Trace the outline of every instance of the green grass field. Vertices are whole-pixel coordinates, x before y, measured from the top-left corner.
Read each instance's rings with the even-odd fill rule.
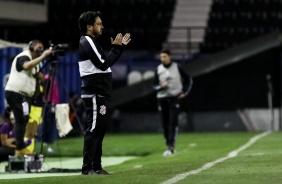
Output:
[[[281,183],[282,179],[282,134],[278,132],[271,133],[256,140],[250,143],[250,139],[261,134],[260,132],[255,133],[245,132],[235,132],[233,133],[183,133],[178,135],[176,148],[177,153],[169,157],[163,157],[162,154],[165,149],[164,140],[162,134],[107,134],[104,141],[103,154],[105,158],[114,156],[118,157],[127,156],[134,156],[137,158],[129,160],[117,165],[107,166],[104,168],[113,174],[109,176],[83,176],[79,174],[68,176],[59,173],[60,176],[29,178],[23,179],[1,179],[0,173],[0,184],[22,183],[35,184],[57,183],[80,184],[84,183],[123,184],[139,183],[142,184],[178,183],[221,184],[237,183],[244,184],[255,184],[262,183],[275,184]],[[67,138],[57,141],[56,153],[52,155],[45,153],[46,162],[53,157],[58,157],[54,159],[62,160],[66,157],[76,159],[81,157],[82,149],[82,138]],[[82,163],[77,163],[71,168],[80,168]],[[17,174],[10,174],[13,178],[17,178]],[[228,154],[234,150],[237,154]],[[26,175],[32,175],[27,172]],[[39,149],[39,144],[36,149]]]

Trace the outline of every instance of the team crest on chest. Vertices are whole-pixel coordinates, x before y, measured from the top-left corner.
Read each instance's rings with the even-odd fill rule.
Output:
[[[101,115],[105,115],[106,113],[106,106],[105,105],[101,105],[100,108],[100,110],[99,111]]]

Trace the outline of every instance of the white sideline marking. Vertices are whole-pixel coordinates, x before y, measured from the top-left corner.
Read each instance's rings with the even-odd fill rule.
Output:
[[[190,145],[189,143],[189,147],[194,147],[198,144],[194,143],[191,143]]]
[[[7,162],[1,162],[0,164],[0,180],[3,179],[10,179],[31,178],[45,177],[60,176],[81,175],[81,173],[80,172],[66,173],[44,173],[46,172],[38,173],[1,173],[1,172],[5,172],[5,165],[9,164]],[[64,166],[69,169],[71,169],[80,168],[83,159],[82,157],[76,158],[68,157],[70,158],[63,158],[63,160],[62,160],[55,158],[48,158],[47,156],[46,161],[44,158],[44,162],[43,166],[44,170],[48,170],[54,167],[61,168]],[[117,165],[131,159],[138,158],[136,157],[132,157],[129,156],[125,157],[102,157],[102,162],[104,167],[108,166]]]
[[[142,168],[144,166],[142,165],[135,165],[134,168]]]
[[[271,133],[272,132],[268,131],[263,133],[262,133],[252,138],[245,144],[236,150],[233,151],[228,154],[228,156],[220,158],[212,162],[206,163],[205,165],[198,169],[190,171],[185,173],[179,174],[172,178],[161,183],[162,184],[174,184],[190,175],[195,174],[197,174],[214,166],[215,164],[220,163],[226,160],[237,156],[239,152],[240,152],[246,149],[256,142],[259,139]]]

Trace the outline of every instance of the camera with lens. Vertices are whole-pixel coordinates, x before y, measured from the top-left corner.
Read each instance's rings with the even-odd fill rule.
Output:
[[[62,44],[55,44],[57,45],[51,44],[51,45],[53,52],[54,50],[54,55],[57,56],[63,56],[68,48],[69,48],[69,44],[64,43]]]

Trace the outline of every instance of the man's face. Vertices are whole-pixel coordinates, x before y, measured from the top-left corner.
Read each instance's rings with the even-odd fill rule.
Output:
[[[44,47],[42,43],[39,43],[35,44],[34,48],[34,52],[36,56],[34,57],[39,57],[43,52]]]
[[[96,38],[101,36],[102,35],[102,31],[104,27],[103,26],[102,21],[100,17],[96,17],[94,24],[89,27],[91,36],[96,37]]]
[[[170,64],[171,60],[170,56],[169,55],[165,53],[161,53],[160,56],[160,60],[163,64],[167,65]]]

